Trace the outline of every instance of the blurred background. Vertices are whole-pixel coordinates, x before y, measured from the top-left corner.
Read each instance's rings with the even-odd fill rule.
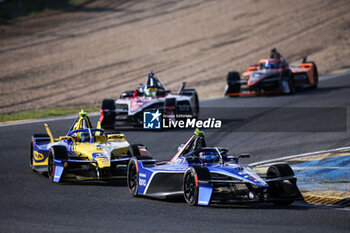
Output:
[[[227,71],[245,71],[249,65],[257,63],[259,59],[268,57],[271,49],[275,46],[290,64],[298,64],[304,55],[308,55],[309,60],[316,61],[320,75],[349,67],[350,49],[350,1],[314,0],[307,1],[259,0],[235,1],[229,0],[211,1],[207,0],[173,1],[146,0],[142,1],[121,0],[1,0],[0,5],[0,113],[4,114],[29,110],[50,109],[60,107],[83,107],[99,108],[103,98],[118,98],[122,91],[136,88],[139,83],[144,83],[149,71],[153,70],[167,88],[176,91],[182,81],[186,81],[189,87],[197,89],[200,98],[222,97],[225,86]]]

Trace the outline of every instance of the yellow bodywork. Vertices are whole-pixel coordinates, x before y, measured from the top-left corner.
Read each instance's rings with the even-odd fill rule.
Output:
[[[126,155],[128,150],[129,144],[126,139],[124,134],[110,134],[106,137],[105,135],[100,135],[96,134],[94,137],[94,143],[86,142],[80,142],[80,139],[78,135],[74,136],[62,136],[58,138],[54,138],[49,128],[48,124],[45,123],[45,128],[50,138],[51,143],[60,141],[64,140],[68,140],[72,142],[68,151],[74,153],[78,156],[87,160],[96,161],[97,163],[92,163],[92,165],[97,166],[101,168],[111,167],[111,155]],[[81,114],[81,117],[77,121],[73,127],[73,130],[81,129],[84,124],[89,124],[89,121],[84,118],[87,116]],[[33,160],[33,166],[44,165],[48,165],[48,157],[42,162],[38,163]],[[43,159],[44,156],[36,151],[34,151],[33,155],[36,160]],[[100,154],[100,156],[92,156],[96,153]]]
[[[94,160],[98,163],[96,165],[100,168],[105,168],[111,166],[110,155],[126,155],[128,150],[129,143],[125,140],[125,136],[122,134],[115,134],[113,135],[109,135],[107,139],[104,135],[95,136],[95,143],[83,142],[78,142],[74,143],[72,150],[74,152],[80,157],[84,157],[88,160]],[[94,154],[100,154],[100,156],[93,157]]]
[[[49,125],[45,123],[44,125],[47,133],[50,139],[50,143],[48,147],[55,145],[63,145],[67,147],[67,150],[71,159],[75,161],[74,155],[76,156],[76,160],[84,160],[90,162],[91,165],[102,169],[111,167],[111,159],[123,159],[128,157],[127,155],[129,144],[126,140],[124,134],[115,134],[103,135],[98,130],[93,136],[90,131],[90,137],[93,137],[92,142],[83,142],[81,136],[81,132],[74,133],[69,136],[62,136],[55,138],[51,132]],[[93,129],[93,128],[86,112],[82,110],[79,114],[79,116],[75,121],[69,131],[73,131],[83,129]],[[48,166],[48,156],[33,150],[32,166]],[[77,178],[74,174],[66,173],[65,175],[67,179],[71,176]],[[96,128],[101,130],[101,125],[99,121]],[[68,162],[64,162],[64,167],[68,166]],[[82,179],[89,179],[92,177],[86,177]]]
[[[50,138],[50,142],[54,142],[54,139],[50,129],[49,128],[48,124],[44,123],[44,125],[48,135],[49,135]]]
[[[72,130],[76,130],[86,128],[92,128],[91,122],[90,121],[88,117],[86,111],[85,113],[83,109],[82,109],[80,113],[79,114],[80,117],[79,118],[75,123],[73,127],[72,126]]]

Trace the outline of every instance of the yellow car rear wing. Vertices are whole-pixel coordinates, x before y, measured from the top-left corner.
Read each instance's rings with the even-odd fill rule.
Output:
[[[45,123],[44,124],[44,125],[48,135],[49,135],[50,139],[50,142],[54,142],[54,139],[52,134],[49,128],[49,125]]]

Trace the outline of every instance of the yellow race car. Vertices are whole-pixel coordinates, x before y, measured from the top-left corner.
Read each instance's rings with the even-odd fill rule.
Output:
[[[48,134],[34,134],[31,141],[30,152],[30,165],[33,170],[43,174],[47,174],[51,182],[60,182],[72,180],[92,180],[96,179],[101,180],[120,178],[126,178],[126,169],[129,161],[132,156],[138,156],[149,155],[145,146],[138,144],[130,145],[126,140],[124,135],[120,133],[116,134],[104,134],[104,130],[100,127],[99,122],[96,128],[92,128],[91,123],[86,113],[82,110],[65,136],[54,138],[47,124],[44,125]]]

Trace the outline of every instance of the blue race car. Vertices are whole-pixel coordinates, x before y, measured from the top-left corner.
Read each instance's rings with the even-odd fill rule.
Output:
[[[292,169],[286,164],[278,164],[270,166],[267,171],[266,176],[260,176],[254,172],[251,168],[239,164],[239,159],[249,157],[249,154],[240,154],[236,156],[228,156],[228,149],[217,147],[207,147],[203,132],[196,130],[194,135],[184,144],[170,161],[156,161],[149,156],[134,156],[129,162],[127,170],[127,184],[130,191],[134,196],[144,196],[165,199],[179,196],[183,196],[186,201],[189,205],[208,205],[215,202],[272,202],[277,205],[288,205],[299,199],[303,198],[296,184],[296,178]]]

